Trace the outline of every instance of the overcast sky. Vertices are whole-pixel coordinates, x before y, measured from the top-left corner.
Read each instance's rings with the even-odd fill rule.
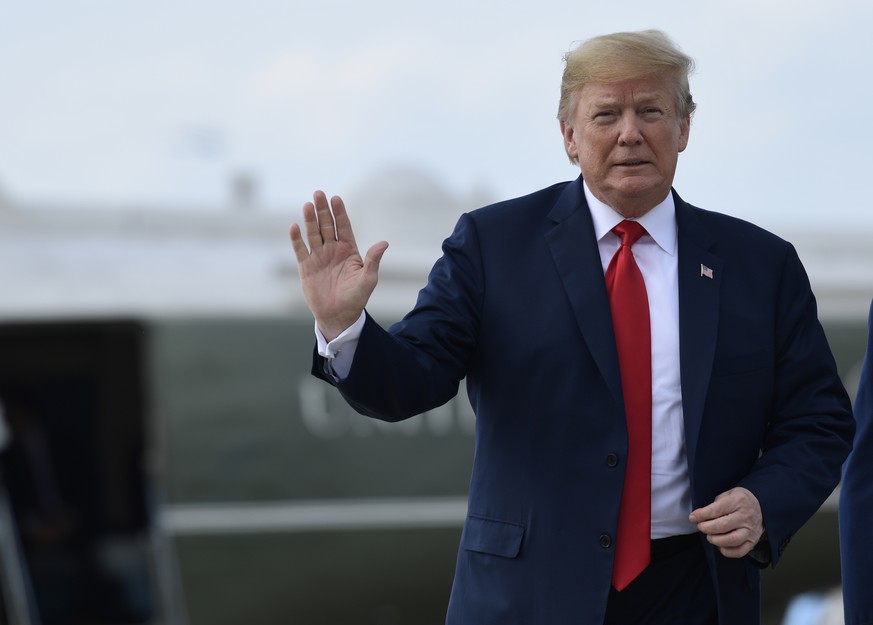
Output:
[[[687,201],[771,226],[789,220],[814,224],[856,219],[873,229],[873,204],[869,192],[873,175],[873,3],[868,0],[768,0],[625,2],[410,1],[254,0],[44,1],[5,3],[0,20],[0,193],[20,203],[51,202],[209,206],[226,202],[229,176],[246,171],[256,178],[262,203],[272,209],[297,211],[315,187],[343,195],[380,172],[400,165],[424,171],[459,196],[478,188],[496,199],[523,194],[579,174],[565,158],[555,116],[563,54],[577,41],[616,30],[664,29],[698,64],[690,86],[698,105],[688,150],[681,156],[675,187]]]

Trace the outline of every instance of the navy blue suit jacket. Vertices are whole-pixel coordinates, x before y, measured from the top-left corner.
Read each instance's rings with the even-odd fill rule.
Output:
[[[871,305],[866,353],[854,407],[857,426],[855,446],[845,465],[840,497],[839,512],[843,593],[846,625],[873,625],[873,521],[873,303]]]
[[[602,265],[580,179],[462,215],[412,312],[386,332],[368,316],[350,373],[337,387],[349,403],[362,414],[390,421],[404,419],[448,402],[464,378],[477,419],[474,467],[447,621],[451,625],[602,625],[609,590],[627,441],[620,377]],[[794,532],[812,515],[837,484],[853,431],[850,405],[819,322],[807,277],[791,244],[743,221],[692,207],[675,196],[678,224],[681,378],[687,453],[694,507],[710,504],[717,495],[737,485],[751,490],[761,502],[774,565]],[[759,570],[750,559],[727,559],[704,543],[716,588],[722,625],[751,625],[759,620]],[[312,372],[327,379],[322,363],[316,358]],[[712,269],[712,278],[701,276],[701,264]]]

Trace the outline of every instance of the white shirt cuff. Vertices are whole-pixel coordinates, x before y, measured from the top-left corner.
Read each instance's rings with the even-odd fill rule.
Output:
[[[332,372],[340,379],[346,378],[350,370],[356,349],[366,318],[366,314],[363,310],[358,320],[329,343],[315,323],[315,330],[318,354],[327,359]]]

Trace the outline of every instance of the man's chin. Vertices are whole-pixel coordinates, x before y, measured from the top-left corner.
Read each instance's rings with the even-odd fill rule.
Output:
[[[624,178],[609,189],[607,204],[626,217],[640,217],[666,198],[670,190],[669,186],[665,187],[660,179],[656,184],[650,179],[632,179]]]
[[[639,198],[649,196],[659,196],[669,191],[669,184],[665,187],[661,180],[653,180],[651,176],[638,175],[626,175],[614,186],[615,192],[629,198]]]

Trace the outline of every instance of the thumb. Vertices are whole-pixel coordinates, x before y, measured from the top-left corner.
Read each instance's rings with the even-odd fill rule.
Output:
[[[368,249],[364,261],[364,269],[366,273],[372,273],[377,274],[378,272],[380,262],[389,245],[386,241],[382,241],[375,244]]]

